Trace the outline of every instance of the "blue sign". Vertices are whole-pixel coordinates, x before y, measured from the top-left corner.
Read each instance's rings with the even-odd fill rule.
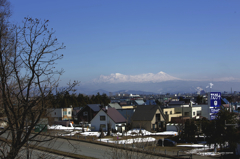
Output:
[[[213,120],[217,118],[217,114],[220,110],[221,102],[221,92],[210,92],[208,97],[209,99],[210,115],[209,113],[210,117],[210,120]]]
[[[215,114],[211,115],[210,116],[210,120],[215,120],[217,117],[217,115]]]
[[[217,114],[220,110],[220,108],[210,108],[210,113],[215,114]]]
[[[216,107],[214,108],[219,107],[221,106],[221,92],[211,92],[210,95],[210,107]]]

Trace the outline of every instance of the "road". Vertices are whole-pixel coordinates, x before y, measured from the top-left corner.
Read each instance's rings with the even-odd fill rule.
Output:
[[[111,159],[115,157],[124,158],[130,158],[129,156],[131,156],[131,158],[141,159],[167,158],[168,157],[154,156],[143,153],[129,151],[121,150],[123,149],[112,148],[108,146],[104,146],[102,145],[85,142],[80,141],[76,140],[68,140],[59,138],[55,141],[50,141],[53,143],[48,142],[42,143],[39,145],[46,147],[48,147],[62,151],[74,153],[81,155],[88,156],[101,159],[105,159],[107,158]],[[209,159],[213,157],[211,157],[193,155],[193,159]],[[170,151],[165,152],[169,155],[173,155],[172,153],[174,153],[171,151]],[[188,158],[190,157],[188,156],[184,156]],[[175,153],[174,155],[176,155],[176,151]]]
[[[161,158],[165,158],[166,157],[154,156],[148,155],[148,154],[130,151],[126,151],[121,149],[114,148],[107,146],[91,143],[81,141],[77,140],[71,140],[73,139],[68,140],[61,138],[54,138],[53,140],[49,141],[42,142],[36,145],[40,146],[45,147],[49,149],[54,149],[60,151],[77,154],[80,155],[88,156],[101,159],[112,158],[118,157],[119,158],[130,158],[129,156],[131,156],[131,158],[143,159]],[[212,158],[210,157],[205,157],[201,156],[193,155],[193,158],[195,159]],[[37,153],[41,154],[41,152],[34,152],[32,156],[37,156]],[[166,153],[170,155],[172,155],[173,151],[167,151]],[[38,139],[43,140],[43,136],[39,136]],[[31,145],[36,144],[36,142],[30,142]],[[21,154],[25,155],[27,153],[21,152]],[[48,137],[44,137],[45,140],[50,138]],[[57,157],[52,157],[55,158],[61,157],[63,156],[59,156]]]
[[[34,150],[30,149],[29,152],[29,158],[32,159],[41,159],[39,158],[44,159],[75,159],[73,158],[67,157],[61,156],[63,155],[58,155],[50,153],[44,152],[45,151]],[[23,149],[21,150],[16,158],[24,159],[28,158],[27,157],[26,149],[25,148],[21,148]]]

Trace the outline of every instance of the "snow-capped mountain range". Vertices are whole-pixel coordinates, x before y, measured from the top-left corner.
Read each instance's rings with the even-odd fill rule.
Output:
[[[78,93],[91,94],[95,94],[99,91],[100,92],[113,92],[117,92],[125,90],[132,90],[131,92],[137,91],[141,92],[158,93],[191,93],[200,91],[204,90],[205,92],[214,91],[228,91],[232,89],[236,91],[240,90],[240,84],[239,79],[233,78],[232,77],[215,79],[207,80],[208,79],[203,80],[197,79],[196,80],[192,79],[181,79],[167,74],[161,71],[155,74],[151,73],[142,74],[136,75],[126,75],[118,73],[114,73],[109,75],[101,75],[100,77],[93,80],[85,83],[81,83],[79,87],[76,88]]]
[[[177,78],[167,74],[161,71],[156,74],[151,73],[135,75],[126,75],[118,73],[111,74],[108,76],[101,75],[99,78],[93,80],[94,82],[99,83],[103,82],[116,83],[133,82],[141,83],[142,82],[155,82],[153,83],[159,82],[175,80],[182,80],[179,78]]]

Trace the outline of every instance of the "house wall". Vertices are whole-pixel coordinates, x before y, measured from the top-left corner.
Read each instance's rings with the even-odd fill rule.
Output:
[[[150,124],[150,130],[149,131],[157,128],[157,123],[156,125],[157,119],[156,118],[156,114],[160,114],[160,122],[165,122],[165,121],[162,115],[159,110],[158,108],[157,111],[156,111],[152,120]],[[154,128],[153,126],[154,123]],[[162,124],[162,126],[163,126],[163,125]]]
[[[122,106],[122,109],[134,109],[136,107],[134,106]]]
[[[164,122],[164,119],[161,114],[159,110],[160,109],[157,109],[151,121],[143,121],[145,120],[139,121],[133,121],[132,123],[132,127],[135,128],[140,128],[140,127],[147,130],[147,131],[151,131],[153,128],[153,123],[155,126],[155,130],[157,127],[156,121],[157,122],[156,118],[156,114],[160,114],[160,122]]]
[[[175,117],[181,117],[183,115],[181,114],[171,114],[169,115],[168,116],[168,122],[171,122],[172,118]]]
[[[199,118],[201,116],[199,115],[198,117],[197,112],[197,111],[201,111],[202,110],[201,107],[190,107],[192,108],[191,111],[192,109],[191,118],[197,117],[195,118]],[[195,116],[194,114],[195,112]]]
[[[157,122],[156,118],[156,114],[160,114],[160,121],[164,121],[164,120],[158,108],[151,122],[151,125],[156,123]],[[152,126],[151,127],[152,129]]]
[[[48,116],[54,118],[62,118],[63,114],[63,109],[61,108],[58,108],[54,109],[48,109]]]
[[[83,108],[83,110],[82,108],[78,114],[78,122],[86,122],[90,123],[90,122],[97,113],[98,112],[95,112],[90,108],[87,106]],[[87,112],[87,115],[84,115],[84,112]]]
[[[53,119],[54,121],[65,120],[71,120],[72,118],[72,108],[57,108],[55,109],[48,109],[48,115],[47,115],[48,117]],[[65,112],[67,113],[64,113]]]
[[[151,131],[152,124],[150,123],[153,121],[134,121],[133,120],[132,125],[133,128],[137,128],[146,129],[147,131]]]
[[[173,117],[177,117],[182,116],[182,113],[179,113],[175,114],[175,108],[164,108],[163,110],[164,114],[168,114],[166,116],[168,121],[166,122],[171,122],[171,118]],[[171,113],[172,111],[172,115]]]
[[[175,110],[177,112],[181,112],[183,116],[189,116],[191,118],[197,117],[197,118],[200,116],[197,116],[197,111],[201,111],[201,107],[176,107]],[[195,112],[195,116],[194,114]],[[189,115],[186,115],[187,114]]]
[[[72,108],[63,108],[63,115],[62,120],[71,120],[72,118]]]
[[[172,110],[172,114],[175,114],[175,109],[173,108],[164,108],[163,111],[164,114],[167,114],[169,115]],[[166,112],[167,112],[168,113],[166,113]]]
[[[91,120],[91,127],[95,127],[91,130],[95,131],[99,131],[100,130],[100,126],[101,124],[105,124],[105,129],[103,129],[103,131],[107,131],[107,124],[110,123],[111,127],[111,129],[116,129],[116,125],[114,121],[102,110]],[[105,116],[105,120],[103,121],[100,120],[100,116]]]
[[[209,113],[210,115],[210,110],[208,105],[193,105],[193,107],[201,107],[201,116],[206,118],[210,120],[210,116]]]

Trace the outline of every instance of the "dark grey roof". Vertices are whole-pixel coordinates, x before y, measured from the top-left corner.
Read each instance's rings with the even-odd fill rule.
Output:
[[[127,122],[130,122],[132,117],[134,113],[134,109],[118,109],[118,112],[127,120],[129,121]]]
[[[102,105],[99,104],[87,104],[87,106],[91,108],[93,111],[98,112],[100,110],[100,106]]]
[[[186,103],[183,101],[171,101],[171,102],[167,104],[172,105],[182,105]]]
[[[158,105],[139,105],[141,106],[137,106],[136,110],[133,115],[132,118],[133,121],[151,121],[153,118],[158,108],[159,108]]]
[[[73,107],[73,110],[80,110],[84,107]]]

